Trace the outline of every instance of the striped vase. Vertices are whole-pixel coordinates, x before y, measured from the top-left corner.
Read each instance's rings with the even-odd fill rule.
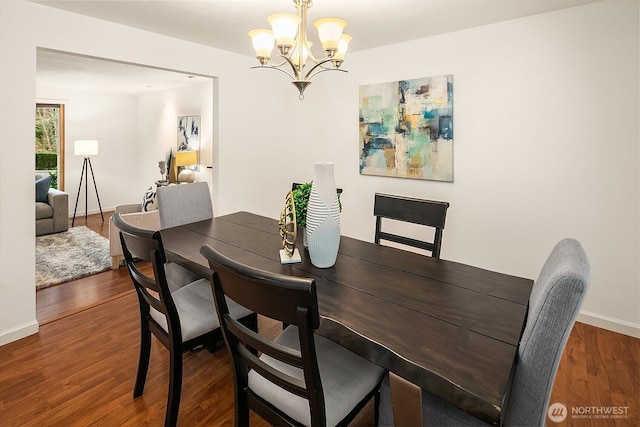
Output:
[[[310,258],[313,265],[319,268],[328,268],[334,265],[336,260],[340,241],[340,214],[339,203],[334,179],[333,162],[315,162],[314,178],[307,208],[306,227],[306,233]]]

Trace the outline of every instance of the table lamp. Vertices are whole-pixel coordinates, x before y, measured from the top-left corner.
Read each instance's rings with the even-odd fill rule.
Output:
[[[175,164],[177,168],[182,168],[179,173],[177,179],[178,183],[191,183],[195,182],[196,178],[195,170],[188,169],[188,166],[192,166],[198,164],[198,151],[177,151],[175,158]]]

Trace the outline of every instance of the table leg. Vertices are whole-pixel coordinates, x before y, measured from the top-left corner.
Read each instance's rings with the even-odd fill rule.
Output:
[[[400,427],[405,426],[422,426],[421,399],[421,388],[405,380],[390,372],[389,375],[391,398],[395,426]]]

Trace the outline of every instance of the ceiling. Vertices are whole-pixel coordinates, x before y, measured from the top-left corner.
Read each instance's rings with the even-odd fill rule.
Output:
[[[348,21],[345,32],[353,36],[348,52],[353,52],[504,21],[590,3],[598,0],[316,0],[308,13],[310,25],[317,18],[332,16],[341,17]],[[181,39],[248,56],[255,56],[247,32],[254,28],[268,28],[266,18],[270,13],[283,12],[295,13],[294,0],[179,0],[28,0],[36,3]],[[80,75],[93,72],[90,59],[81,57],[56,58],[57,53],[40,51],[38,58],[38,79],[58,79],[65,74],[66,67],[78,83],[87,80]],[[159,88],[162,71],[142,69],[134,74],[127,70],[128,64],[111,63],[108,68],[101,63],[97,70],[105,76],[145,80],[144,76],[139,74],[146,70],[152,72],[147,81]],[[170,84],[179,84],[186,79],[183,75],[168,75]]]

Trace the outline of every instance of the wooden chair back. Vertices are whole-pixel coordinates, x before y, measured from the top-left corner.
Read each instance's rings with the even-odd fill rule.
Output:
[[[313,279],[288,276],[267,272],[241,264],[224,256],[209,246],[203,246],[201,252],[208,260],[212,273],[211,282],[222,331],[233,361],[236,396],[236,425],[243,425],[249,420],[237,419],[248,412],[242,405],[246,405],[270,423],[277,425],[296,425],[295,421],[271,404],[253,392],[248,386],[248,373],[251,368],[277,386],[309,401],[312,425],[326,425],[323,389],[318,368],[313,331],[319,327],[319,316],[315,283]],[[266,339],[230,317],[225,296],[247,308],[260,314],[298,328],[300,351],[287,347]],[[258,352],[302,370],[304,374],[304,382],[267,364],[257,357]]]
[[[120,237],[126,266],[128,270],[138,297],[141,315],[141,322],[145,323],[154,335],[168,348],[180,348],[182,343],[179,316],[172,297],[166,278],[164,266],[166,262],[166,257],[160,232],[139,228],[125,222],[119,214],[114,214],[113,219],[120,232]],[[168,331],[164,330],[150,315],[150,307],[165,315],[167,321]],[[152,262],[154,277],[148,276],[141,271],[136,264],[138,260]]]
[[[449,203],[445,202],[428,200],[376,193],[374,201],[374,214],[376,218],[375,243],[379,245],[381,240],[386,240],[430,251],[433,258],[440,258],[443,231],[445,227],[446,215]],[[435,228],[433,241],[420,240],[382,231],[382,218],[413,223]]]
[[[124,221],[120,214],[115,214],[112,219],[118,228],[126,265],[135,288],[139,303],[141,336],[139,361],[133,397],[140,397],[143,392],[150,361],[152,333],[170,353],[169,362],[169,379],[165,420],[165,426],[175,426],[177,422],[182,389],[183,351],[204,347],[211,352],[215,349],[216,341],[220,334],[211,288],[208,280],[194,277],[192,273],[175,263],[167,262],[160,232],[139,228]],[[234,316],[249,328],[257,331],[257,315],[235,305],[232,309]],[[151,262],[153,267],[153,277],[146,275],[136,265],[139,260]]]

